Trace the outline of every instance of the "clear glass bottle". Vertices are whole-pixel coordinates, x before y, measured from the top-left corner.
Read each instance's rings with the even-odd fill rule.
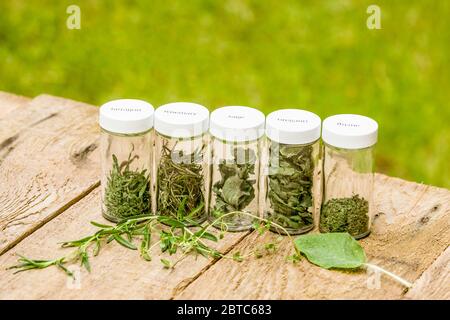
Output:
[[[101,183],[102,213],[105,218],[113,222],[118,222],[139,215],[151,213],[151,193],[152,165],[153,123],[154,107],[145,101],[130,99],[120,99],[106,103],[100,107],[99,123],[101,128],[101,158],[102,170]]]
[[[319,163],[320,147],[321,119],[313,113],[297,109],[283,109],[270,113],[266,118],[267,154],[267,166],[264,171],[265,181],[264,187],[265,193],[265,205],[264,214],[265,218],[272,222],[271,230],[278,233],[295,235],[307,232],[314,228],[316,212],[320,205],[320,168]]]
[[[208,136],[209,120],[209,110],[203,106],[194,103],[178,102],[164,105],[158,108],[155,113],[155,126],[156,136],[155,140],[156,186],[156,210],[157,214],[174,218],[188,225],[198,225],[207,219],[208,201],[209,167],[209,140]]]
[[[210,207],[210,221],[215,222],[213,226],[230,231],[241,231],[251,229],[254,218],[250,215],[259,215],[259,187],[261,139],[264,134],[264,127],[265,117],[263,113],[255,109],[241,106],[228,106],[217,109],[211,113],[210,126],[210,132],[212,136],[212,169]]]
[[[330,117],[324,120],[322,136],[324,143],[324,162],[323,166],[324,176],[324,190],[319,227],[321,232],[347,232],[357,239],[367,236],[370,232],[371,222],[374,210],[373,197],[374,176],[373,172],[374,158],[373,151],[377,141],[378,125],[374,120],[364,116],[348,114],[343,114]]]

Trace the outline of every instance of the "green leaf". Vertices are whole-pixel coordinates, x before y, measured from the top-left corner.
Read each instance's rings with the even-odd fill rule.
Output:
[[[171,226],[171,227],[184,228],[185,226],[183,223],[175,219],[168,217],[164,216],[160,216],[159,218],[158,216],[158,221],[164,224]]]
[[[164,267],[165,268],[171,268],[172,265],[170,261],[166,259],[161,258],[160,260]]]
[[[124,238],[117,234],[116,234],[112,236],[114,237],[114,241],[115,240],[120,244],[125,247],[133,250],[137,250],[136,246]]]
[[[218,240],[216,236],[208,232],[205,232],[201,231],[203,232],[198,232],[197,231],[196,236],[201,236],[201,238],[207,239],[212,241],[217,242]]]
[[[89,222],[94,226],[101,228],[113,228],[113,226],[109,225],[102,224],[94,221]]]
[[[236,207],[239,205],[239,200],[243,193],[241,190],[241,187],[242,179],[237,176],[232,176],[225,181],[223,188],[223,192],[224,200],[228,203]]]
[[[366,261],[366,257],[363,249],[357,241],[348,233],[324,233],[322,234],[311,234],[299,236],[295,241],[295,245],[301,253],[305,255],[310,262],[326,269],[333,268],[357,268],[363,265]]]

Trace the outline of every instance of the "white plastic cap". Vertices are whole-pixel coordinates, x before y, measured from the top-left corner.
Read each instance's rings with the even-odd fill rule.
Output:
[[[100,106],[99,123],[101,128],[114,133],[125,134],[132,134],[144,132],[150,130],[153,126],[153,121],[154,109],[152,105],[142,100],[130,99],[121,99],[108,102]]]
[[[320,138],[321,130],[321,121],[320,117],[313,113],[308,111],[297,109],[282,109],[273,112],[268,115],[266,119],[266,135],[270,140],[285,144],[306,144],[314,142]]]
[[[352,149],[356,149],[367,148],[377,143],[378,127],[377,122],[370,118],[364,116],[351,114],[339,114],[341,115],[336,115],[326,118],[323,123],[322,138],[325,143],[339,148]]]
[[[164,135],[176,138],[189,138],[201,135],[209,130],[209,110],[205,107],[199,104],[184,102],[174,102],[176,103],[171,103],[160,106],[155,112],[155,130]]]
[[[210,126],[210,133],[215,137],[222,140],[236,142],[253,141],[264,135],[265,115],[260,111],[253,108],[242,106],[225,106],[227,107],[222,107],[215,110],[211,113]]]

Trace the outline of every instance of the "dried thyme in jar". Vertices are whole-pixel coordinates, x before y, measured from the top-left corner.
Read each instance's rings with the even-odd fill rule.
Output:
[[[160,215],[170,216],[189,225],[196,225],[207,219],[208,182],[209,172],[208,160],[209,152],[207,131],[209,127],[209,110],[203,106],[192,103],[179,102],[164,105],[158,108],[155,113],[156,147],[156,207],[156,212]]]
[[[378,125],[374,120],[364,116],[348,114],[342,114],[327,118],[323,123],[322,138],[324,142],[324,193],[319,226],[321,232],[347,232],[357,239],[367,236],[370,232],[371,220],[373,208],[373,167],[374,159],[373,155],[374,147],[377,141]]]
[[[314,226],[315,209],[320,203],[317,186],[320,169],[318,165],[319,160],[321,119],[313,113],[297,109],[283,109],[270,113],[266,120],[266,128],[268,160],[268,167],[265,171],[266,175],[265,217],[276,224],[281,226],[290,234],[300,234],[311,230]],[[280,233],[286,232],[272,226],[271,230]]]
[[[211,125],[210,132],[212,136],[212,188],[210,200],[210,220],[215,222],[218,218],[220,222],[214,226],[229,231],[241,231],[250,229],[254,220],[243,212],[259,216],[259,180],[261,139],[264,133],[264,124],[265,118],[263,113],[255,109],[241,106],[229,106],[217,109],[211,113]]]
[[[121,99],[108,102],[101,106],[100,110],[99,121],[101,129],[101,151],[102,173],[101,181],[102,199],[102,213],[105,218],[111,221],[116,222],[151,212],[151,187],[153,120],[154,108],[148,103],[140,100],[128,99]]]

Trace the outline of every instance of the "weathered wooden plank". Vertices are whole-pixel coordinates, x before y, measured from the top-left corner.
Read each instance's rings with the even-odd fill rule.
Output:
[[[310,264],[304,259],[296,265],[285,261],[285,257],[293,252],[288,239],[284,239],[277,253],[260,259],[248,259],[241,263],[225,260],[220,260],[194,281],[184,290],[177,292],[176,299],[337,299],[341,298],[360,299],[390,299],[401,298],[404,291],[403,287],[390,279],[371,272],[345,272],[325,270]],[[433,262],[448,245],[450,238],[450,194],[448,190],[422,185],[377,174],[375,200],[379,212],[375,218],[372,234],[361,242],[365,249],[370,262],[377,264],[411,281],[416,280]],[[255,243],[272,241],[274,236],[266,233],[260,240],[254,232],[233,249],[244,254],[252,249]]]
[[[98,142],[97,109],[89,105],[69,100],[46,95],[42,95],[34,99],[25,106],[7,114],[5,118],[0,119],[0,254],[4,253],[16,243],[61,212],[97,185],[99,180],[99,157],[97,148]]]
[[[0,92],[0,119],[4,119],[7,115],[13,111],[23,107],[26,106],[31,99],[29,98],[13,94],[1,91]]]
[[[4,269],[16,263],[17,258],[12,251],[28,256],[38,258],[50,258],[59,256],[72,249],[60,249],[58,244],[65,240],[73,240],[88,235],[93,231],[95,227],[88,225],[91,220],[106,223],[101,216],[99,187],[87,196],[28,237],[11,250],[0,257],[0,294],[0,299],[169,299],[173,297],[174,293],[186,286],[211,265],[212,261],[203,257],[187,256],[177,264],[176,268],[170,270],[164,269],[160,261],[160,248],[154,248],[152,261],[148,262],[139,257],[139,253],[122,247],[114,243],[103,248],[99,256],[91,259],[92,273],[80,268],[79,282],[72,282],[62,271],[55,268],[28,271],[14,275],[12,271]],[[248,233],[236,233],[227,235],[220,243],[218,250],[227,251]],[[176,261],[170,257],[164,256],[170,260]]]
[[[405,296],[406,299],[427,299],[434,300],[438,299],[443,300],[450,300],[450,246],[439,257],[420,277],[414,284],[412,290],[411,288]]]

